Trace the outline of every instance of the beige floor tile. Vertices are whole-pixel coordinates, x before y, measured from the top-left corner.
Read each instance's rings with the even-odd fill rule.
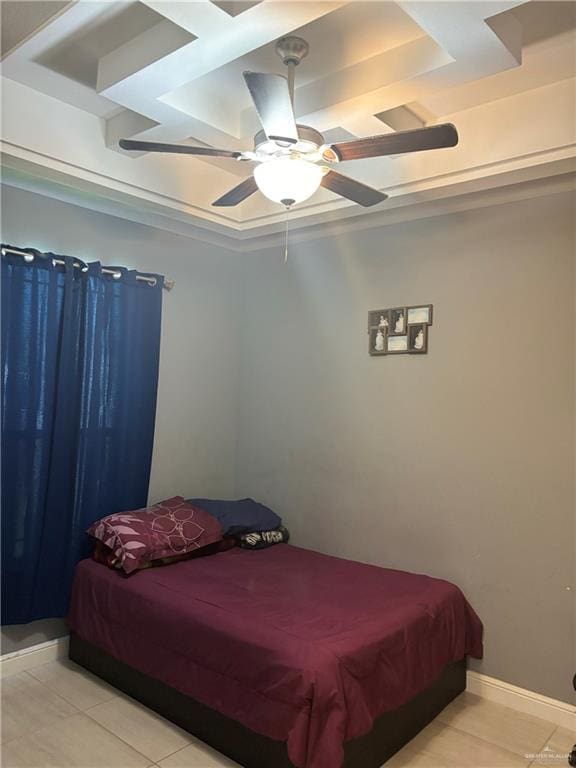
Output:
[[[540,752],[533,765],[558,765],[567,766],[567,757],[576,743],[576,733],[567,729],[558,727],[551,738]]]
[[[486,700],[472,694],[465,692],[440,713],[437,720],[452,727],[483,739],[521,756],[538,751],[551,736],[556,727],[553,723],[541,719]]]
[[[77,712],[76,708],[38,681],[24,672],[3,679],[2,684],[2,743],[23,736]]]
[[[183,748],[193,740],[192,736],[145,707],[126,697],[121,697],[99,705],[86,711],[86,714],[152,760],[157,761]]]
[[[3,768],[145,768],[151,764],[150,760],[142,755],[82,713],[79,713],[29,735],[12,741],[3,747],[2,762]]]
[[[67,660],[60,660],[30,670],[29,674],[50,688],[80,710],[84,710],[109,700],[117,696],[119,692],[75,663]]]
[[[241,768],[238,764],[199,741],[195,739],[194,743],[183,749],[158,762],[159,768]]]
[[[386,764],[385,768],[527,768],[530,761],[502,748],[466,733],[452,729],[434,721]]]

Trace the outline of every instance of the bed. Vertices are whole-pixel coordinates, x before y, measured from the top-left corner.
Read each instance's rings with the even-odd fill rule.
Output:
[[[218,554],[142,571],[129,577],[88,559],[81,562],[76,570],[70,614],[71,658],[191,732],[246,768],[378,768],[465,688],[465,656],[482,656],[482,625],[458,588],[446,581],[332,557],[289,545],[281,545],[257,551],[237,548]]]

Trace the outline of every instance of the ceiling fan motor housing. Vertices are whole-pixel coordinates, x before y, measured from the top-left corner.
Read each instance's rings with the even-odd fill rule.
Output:
[[[314,152],[324,143],[324,139],[321,133],[311,127],[299,124],[297,124],[298,142],[289,145],[290,149],[300,154],[305,154]],[[268,154],[278,151],[278,143],[270,141],[265,133],[262,129],[254,136],[254,151],[262,150]]]

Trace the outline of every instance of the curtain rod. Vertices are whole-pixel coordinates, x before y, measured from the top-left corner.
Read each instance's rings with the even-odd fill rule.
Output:
[[[9,253],[24,257],[26,261],[32,261],[34,258],[34,254],[10,248],[2,247],[1,249],[2,255]],[[136,275],[136,280],[148,283],[152,286],[156,285],[157,279],[152,277],[147,277],[143,275]],[[113,269],[102,267],[101,269],[102,273],[112,275],[117,278],[121,276],[121,273]],[[175,281],[168,278],[164,278],[163,283],[163,288],[169,291],[174,287]],[[63,265],[66,263],[62,260],[57,258],[52,258],[53,265]],[[74,267],[82,268],[85,263],[78,260],[73,263]]]

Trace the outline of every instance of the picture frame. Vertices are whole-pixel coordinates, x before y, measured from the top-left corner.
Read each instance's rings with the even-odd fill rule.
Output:
[[[368,329],[379,328],[388,330],[390,323],[390,309],[382,309],[380,310],[373,310],[368,313]]]
[[[429,350],[429,329],[433,321],[433,304],[419,304],[372,310],[368,311],[368,354],[373,357],[402,354],[427,354]]]
[[[402,335],[398,334],[387,336],[387,354],[404,354],[408,353],[408,338],[407,334]]]
[[[407,341],[408,352],[411,354],[426,354],[428,350],[428,324],[424,323],[417,324],[412,324],[408,326]]]
[[[369,329],[369,354],[372,356],[381,356],[387,354],[387,333],[382,329],[377,326]],[[381,338],[378,337],[380,333]]]
[[[406,307],[398,307],[389,310],[389,325],[388,336],[401,336],[406,335],[407,323],[406,321],[407,317],[407,311]],[[401,318],[402,322],[401,328],[398,324],[398,323]]]
[[[419,325],[423,324],[428,325],[433,325],[433,304],[424,304],[420,305],[415,305],[406,307],[407,317],[407,325]]]

